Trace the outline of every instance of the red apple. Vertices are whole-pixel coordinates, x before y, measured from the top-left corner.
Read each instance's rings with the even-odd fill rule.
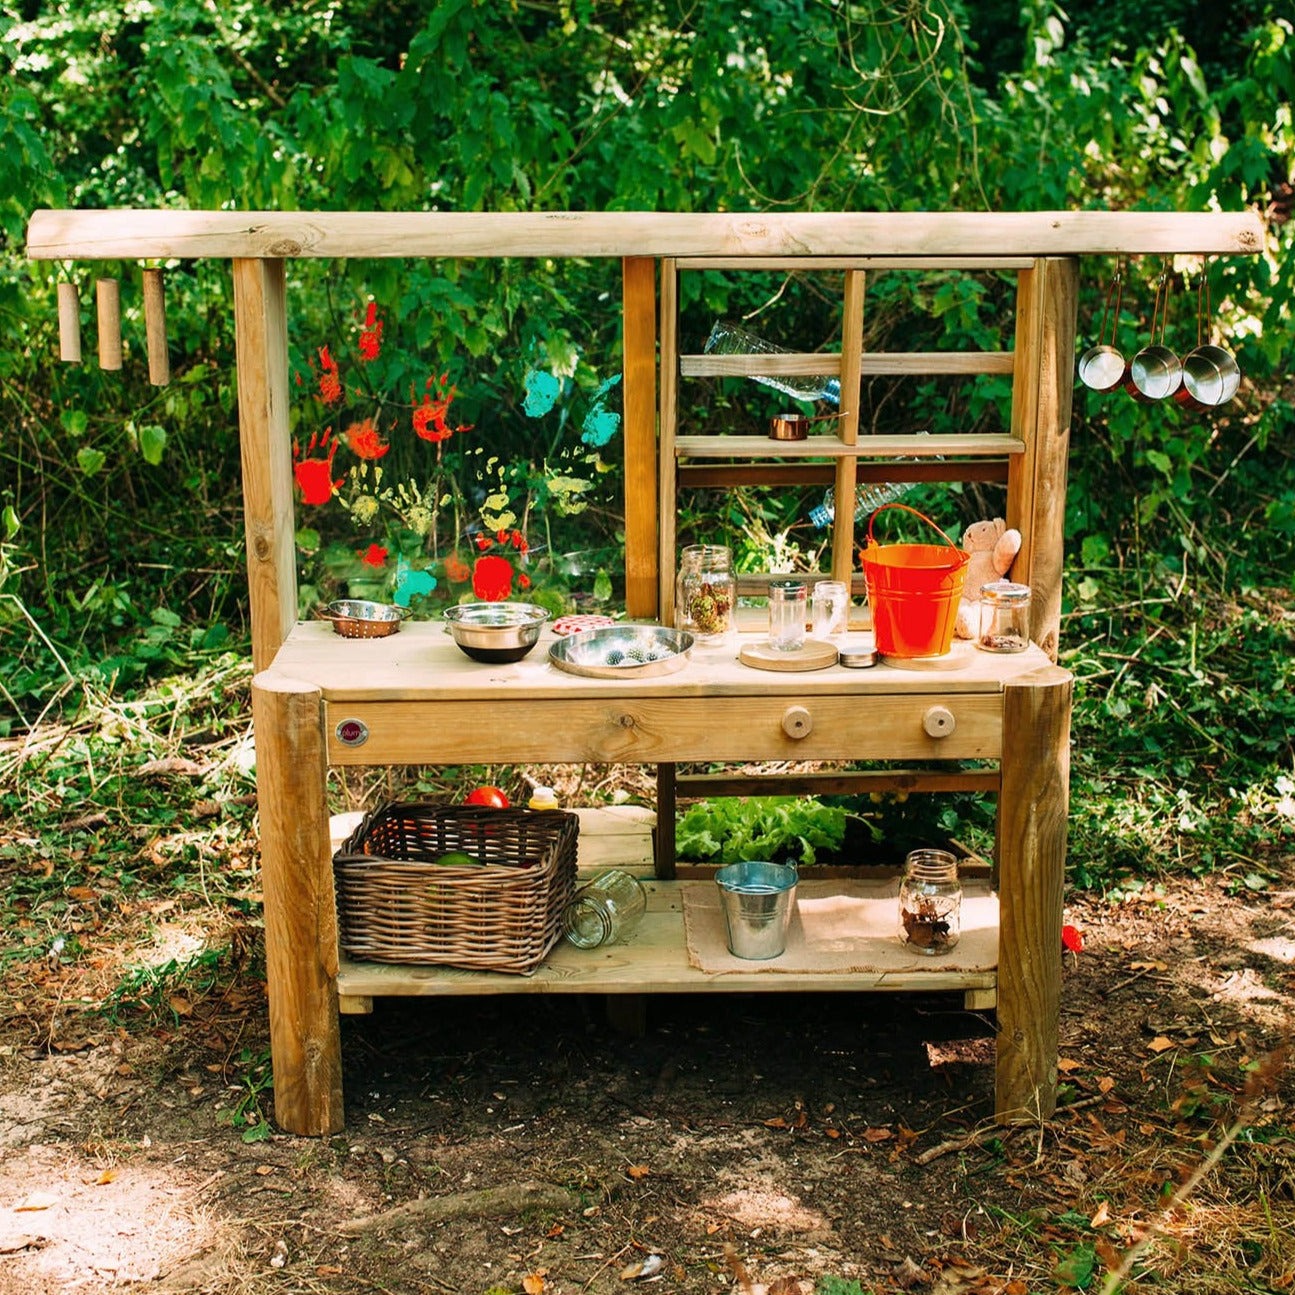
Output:
[[[508,808],[510,803],[504,792],[496,786],[485,785],[477,787],[466,796],[464,804],[483,806],[497,809]]]

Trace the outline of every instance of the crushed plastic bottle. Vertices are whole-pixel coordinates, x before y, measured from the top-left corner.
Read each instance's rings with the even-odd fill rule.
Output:
[[[900,498],[912,490],[917,482],[861,482],[856,484],[854,521],[861,525],[877,509]],[[835,514],[834,488],[829,487],[820,503],[809,511],[809,520],[817,529],[823,529],[833,522]],[[930,435],[926,430],[915,434],[919,436]]]
[[[704,346],[704,353],[718,355],[751,354],[789,354],[789,349],[774,344],[734,324],[723,321],[716,321]],[[830,375],[785,376],[751,375],[753,380],[797,399],[807,401],[822,400],[840,406],[840,379]]]
[[[856,523],[862,523],[877,509],[901,497],[912,489],[914,483],[900,483],[882,482],[878,483],[860,483],[856,485],[854,518]],[[834,489],[829,487],[821,503],[813,507],[809,513],[809,520],[818,529],[826,528],[833,522],[835,515]]]

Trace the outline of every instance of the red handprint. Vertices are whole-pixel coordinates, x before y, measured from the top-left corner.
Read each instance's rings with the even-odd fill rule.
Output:
[[[315,456],[317,451],[325,456],[302,458],[299,442],[293,441],[294,476],[305,504],[314,505],[326,504],[343,482],[344,478],[334,481],[331,477],[333,459],[339,446],[330,426],[321,436],[312,435],[306,447],[306,455]]]

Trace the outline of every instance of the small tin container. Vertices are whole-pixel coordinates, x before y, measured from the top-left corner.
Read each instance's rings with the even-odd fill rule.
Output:
[[[986,583],[981,589],[980,620],[977,646],[983,650],[998,653],[1013,653],[1025,651],[1029,644],[1029,616],[1031,592],[1030,586],[1004,580]]]
[[[868,668],[877,665],[877,654],[874,648],[851,647],[840,649],[838,657],[839,664],[844,667],[854,669]]]

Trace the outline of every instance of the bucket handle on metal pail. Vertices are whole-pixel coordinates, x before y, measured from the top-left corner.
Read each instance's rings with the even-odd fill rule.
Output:
[[[880,512],[890,508],[898,508],[910,512],[935,530],[954,551],[960,555],[966,557],[964,553],[934,521],[918,510],[906,504],[891,502],[880,506],[870,516],[868,526],[868,547],[880,547],[873,535],[873,523]]]

